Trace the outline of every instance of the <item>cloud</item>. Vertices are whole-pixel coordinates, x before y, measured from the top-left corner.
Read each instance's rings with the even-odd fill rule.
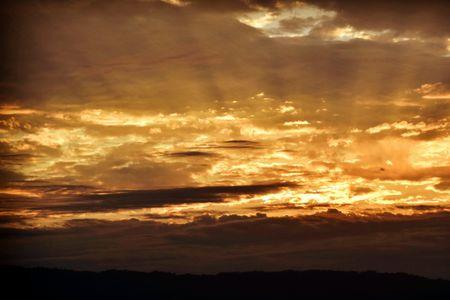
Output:
[[[450,180],[444,180],[440,182],[434,186],[436,189],[444,191],[450,190]]]
[[[437,2],[423,3],[328,1],[192,1],[190,5],[177,1],[10,1],[0,15],[3,33],[0,121],[1,205],[4,226],[34,230],[11,230],[6,245],[16,249],[0,251],[21,261],[105,266],[107,260],[126,267],[198,270],[219,270],[227,267],[270,268],[354,266],[360,257],[368,268],[380,265],[387,269],[427,270],[427,259],[441,271],[447,235],[440,226],[448,220],[430,212],[447,210],[448,194],[448,92],[450,63],[444,37],[443,7]],[[25,236],[30,237],[28,249],[16,241]],[[383,214],[387,211],[415,214],[409,217]],[[420,266],[404,267],[411,261],[418,261]],[[80,246],[85,237],[90,251]],[[243,23],[244,14],[254,18]],[[295,216],[323,212],[310,217]],[[140,220],[115,221],[134,217]],[[426,259],[418,254],[423,249]],[[387,248],[391,256],[382,254]]]
[[[248,185],[232,186],[216,186],[194,187],[165,189],[151,190],[138,190],[109,192],[101,192],[82,195],[73,200],[68,200],[62,203],[58,201],[55,205],[43,206],[38,206],[34,209],[41,210],[48,210],[58,212],[102,212],[113,211],[121,209],[136,209],[154,207],[159,207],[169,205],[195,203],[219,202],[225,201],[227,197],[235,197],[243,195],[258,195],[288,187],[292,187],[296,184],[282,182],[278,183]]]
[[[108,221],[84,220],[71,221],[63,228],[23,230],[2,230],[1,241],[4,246],[1,250],[2,263],[37,266],[41,265],[94,270],[115,268],[138,270],[157,270],[181,272],[207,272],[253,270],[307,269],[311,268],[373,270],[395,272],[401,271],[435,277],[441,276],[446,277],[450,276],[442,261],[448,260],[448,225],[450,221],[447,213],[415,215],[411,216],[389,215],[374,217],[359,217],[333,213],[293,218],[286,217],[270,218],[262,214],[250,216],[232,215],[220,218],[204,216],[184,225],[169,225],[151,221],[141,222],[134,220],[112,222]]]
[[[418,211],[426,211],[431,210],[440,209],[444,208],[442,206],[434,205],[397,205],[396,207],[403,209],[410,209]]]
[[[445,136],[447,131],[450,125],[445,118],[434,123],[427,124],[424,122],[412,123],[405,121],[400,121],[389,124],[390,123],[385,123],[366,129],[366,132],[370,134],[377,134],[381,132],[390,131],[396,131],[401,132],[401,136],[409,138],[409,137],[423,139],[429,139],[431,135],[431,137]]]
[[[27,161],[34,156],[31,154],[24,154],[16,153],[14,154],[0,154],[0,161],[3,165],[10,164],[14,164],[14,165],[23,163]]]
[[[205,14],[198,10],[154,2],[130,1],[107,4],[101,0],[78,5],[56,2],[40,7],[33,4],[14,6],[7,12],[8,28],[18,30],[32,39],[15,39],[12,32],[4,37],[9,47],[4,60],[7,71],[3,83],[14,83],[15,88],[4,95],[8,100],[41,108],[67,104],[71,107],[97,108],[105,106],[125,110],[121,104],[124,99],[130,99],[127,110],[180,111],[208,108],[213,100],[218,100],[217,109],[227,99],[251,97],[263,88],[267,95],[283,98],[304,97],[307,106],[316,104],[313,99],[324,97],[344,101],[353,95],[377,97],[395,89],[414,88],[426,82],[445,82],[448,62],[432,55],[424,56],[424,52],[441,55],[430,47],[419,44],[409,47],[379,43],[348,42],[344,45],[336,44],[311,43],[304,40],[300,43],[287,43],[262,36],[259,31],[237,22],[231,14],[222,16]],[[233,43],[223,44],[219,37],[230,37]],[[73,40],[81,41],[76,48],[70,46]],[[268,7],[277,6],[273,3],[258,3]],[[19,76],[18,69],[26,72],[28,76]],[[24,52],[12,51],[19,48],[28,50]],[[27,15],[27,9],[33,10],[33,15]],[[368,70],[367,74],[361,74],[359,70]],[[269,48],[271,56],[266,55]]]
[[[450,88],[441,82],[436,82],[438,83],[427,83],[420,86],[421,87],[414,90],[414,91],[422,96],[423,99],[435,99],[439,100],[439,99],[443,100],[450,99]]]
[[[182,151],[180,152],[174,152],[169,154],[170,156],[177,157],[213,157],[217,155],[215,153],[198,151]]]
[[[215,1],[193,0],[195,1],[182,1],[198,9],[216,12],[253,13],[262,20],[269,22],[280,18],[280,29],[284,30],[284,36],[294,33],[298,33],[300,29],[310,29],[321,23],[305,21],[309,19],[314,22],[317,13],[311,17],[297,17],[294,13],[289,19],[289,12],[297,10],[302,11],[314,8],[319,12],[319,8],[333,17],[325,25],[334,29],[351,28],[362,34],[359,38],[378,32],[389,31],[391,38],[406,39],[427,38],[432,37],[445,38],[449,35],[448,7],[445,0],[437,0],[424,3],[423,1],[410,1],[406,3],[385,0],[381,1],[362,1],[346,0],[342,1],[320,0],[295,1],[291,0],[263,1],[245,1],[241,0],[221,1]],[[288,17],[283,17],[284,12]]]
[[[224,142],[220,145],[215,146],[211,146],[214,148],[227,149],[261,149],[262,147],[260,143],[255,141],[245,140],[229,140]]]
[[[8,186],[13,183],[19,181],[23,181],[25,178],[26,177],[22,174],[18,172],[13,171],[8,169],[2,168],[0,168],[0,176],[1,180],[0,183],[0,187],[3,187]]]
[[[425,168],[416,169],[410,168],[401,169],[384,167],[376,168],[364,168],[351,166],[345,167],[345,172],[350,175],[357,176],[369,179],[396,180],[400,180],[419,181],[426,179],[435,177],[442,178],[446,179],[450,177],[450,166],[446,166]]]
[[[430,36],[446,37],[449,33],[450,24],[448,18],[449,11],[446,1],[440,0],[424,2],[422,1],[408,1],[407,3],[386,0],[380,1],[372,0],[363,2],[351,0],[338,1],[320,0],[308,0],[307,3],[313,4],[326,9],[333,10],[338,12],[338,17],[344,22],[361,29],[376,30],[390,29],[398,33],[419,33],[425,36]]]
[[[374,190],[368,187],[356,186],[352,186],[350,189],[353,194],[356,195],[360,195],[370,193]]]

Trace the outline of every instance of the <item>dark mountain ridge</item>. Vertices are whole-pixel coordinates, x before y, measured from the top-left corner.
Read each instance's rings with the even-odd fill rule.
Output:
[[[352,299],[450,299],[450,281],[439,279],[432,279],[401,273],[353,272],[317,270],[301,271],[223,273],[212,275],[197,275],[187,274],[179,275],[171,273],[157,272],[146,273],[142,272],[112,270],[100,272],[78,271],[43,268],[28,268],[9,266],[0,267],[3,280],[3,293],[15,295],[14,300],[25,296],[35,299],[329,299],[333,297]]]

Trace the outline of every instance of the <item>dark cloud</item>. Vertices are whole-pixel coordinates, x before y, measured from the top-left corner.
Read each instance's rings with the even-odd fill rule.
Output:
[[[15,225],[25,225],[27,220],[29,220],[29,218],[25,216],[21,215],[9,214],[4,214],[0,215],[0,226],[1,226],[9,225],[7,226]]]
[[[278,190],[285,187],[291,187],[296,186],[294,183],[277,183],[233,186],[213,186],[180,188],[152,190],[142,190],[111,192],[101,192],[93,194],[87,194],[80,196],[75,200],[68,200],[63,203],[58,202],[57,204],[48,206],[39,206],[35,209],[42,210],[61,211],[84,212],[114,211],[121,209],[134,209],[150,207],[156,207],[168,205],[192,203],[219,202],[224,201],[226,197],[233,197],[241,195],[256,195]]]
[[[0,187],[5,187],[15,183],[15,182],[19,182],[24,180],[25,178],[25,176],[18,172],[13,171],[8,169],[2,168],[0,168]]]
[[[305,207],[301,206],[291,203],[283,203],[281,204],[269,204],[253,206],[248,208],[248,210],[253,211],[257,211],[261,212],[268,211],[287,210],[296,210],[304,208]]]
[[[248,207],[248,211],[269,212],[277,211],[300,210],[305,210],[310,211],[327,209],[325,211],[329,213],[328,208],[332,206],[338,208],[348,206],[348,204],[339,204],[317,203],[311,202],[305,204],[291,203],[287,203],[269,204],[259,205]]]
[[[445,207],[437,205],[398,205],[395,207],[403,209],[410,209],[419,211],[436,210],[440,210]]]
[[[311,268],[373,270],[396,272],[401,271],[435,277],[450,277],[448,268],[450,237],[447,229],[450,221],[448,213],[407,216],[391,215],[368,217],[347,216],[339,213],[327,213],[295,218],[270,218],[262,214],[251,216],[226,216],[219,218],[204,216],[184,225],[169,225],[156,222],[141,222],[134,220],[116,222],[92,220],[75,220],[68,223],[65,228],[22,230],[3,230],[1,236],[1,263],[54,266],[81,269],[109,269],[158,270],[182,272],[206,272],[252,270],[306,269]]]
[[[22,180],[24,181],[18,181],[8,182],[7,188],[11,191],[5,190],[0,192],[0,211],[9,213],[4,220],[7,220],[11,217],[18,218],[22,218],[23,221],[27,220],[32,221],[35,215],[24,214],[23,212],[29,210],[31,211],[50,204],[60,203],[64,203],[65,200],[75,197],[78,195],[92,193],[95,189],[89,186],[75,185],[57,185],[44,182]],[[46,195],[45,196],[41,198],[42,195]],[[7,221],[3,223],[8,223]]]
[[[186,216],[185,216],[181,214],[167,214],[163,215],[159,214],[146,214],[144,215],[147,219],[152,220],[172,220],[174,219],[187,220]]]
[[[450,180],[444,180],[434,186],[436,189],[446,191],[446,190],[450,190]]]
[[[35,156],[31,154],[0,154],[0,163],[3,164],[7,164],[11,165],[12,164],[17,165],[29,160],[31,158]]]
[[[225,141],[224,143],[229,144],[237,144],[252,145],[256,145],[259,143],[255,141],[245,140],[227,140],[229,141]]]
[[[215,153],[198,151],[182,151],[180,152],[174,152],[169,154],[169,156],[178,157],[213,157],[217,155]]]
[[[205,147],[208,148],[229,149],[263,149],[263,145],[260,142],[247,140],[228,140],[216,145],[209,145]]]
[[[333,208],[328,208],[326,212],[329,214],[342,214],[342,212],[337,209]]]
[[[351,192],[355,195],[359,195],[366,194],[374,191],[372,189],[368,187],[352,186],[350,189]]]

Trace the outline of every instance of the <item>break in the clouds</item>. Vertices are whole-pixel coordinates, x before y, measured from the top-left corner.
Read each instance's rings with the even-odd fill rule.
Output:
[[[448,260],[448,236],[443,228],[448,225],[450,165],[449,147],[450,59],[449,5],[441,1],[194,1],[10,1],[1,10],[2,65],[0,83],[0,224],[2,228],[2,261],[36,265],[139,268],[138,258],[146,256],[145,268],[182,271],[223,271],[231,260],[250,262],[243,267],[269,269],[298,267],[355,268],[349,256],[352,252],[363,261],[361,268],[389,270],[389,263],[380,263],[380,249],[410,250],[394,270],[444,276],[450,274],[439,265]],[[112,243],[127,244],[126,239],[144,246],[110,252]],[[88,238],[89,256],[78,243],[66,243],[68,238]],[[428,252],[433,269],[414,250]],[[416,268],[406,267],[408,259],[421,260]],[[95,259],[107,253],[109,266]],[[391,250],[390,262],[402,254]],[[174,256],[185,263],[172,265]],[[311,259],[295,259],[297,252]],[[330,251],[323,250],[327,243],[334,245]],[[97,244],[97,234],[106,238]],[[191,260],[198,262],[198,268],[187,262]],[[134,257],[126,255],[139,248]]]

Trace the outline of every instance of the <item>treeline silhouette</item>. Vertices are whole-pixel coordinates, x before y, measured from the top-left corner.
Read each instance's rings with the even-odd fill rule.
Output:
[[[450,299],[450,280],[434,280],[402,273],[392,273],[324,271],[313,270],[309,271],[255,272],[229,273],[220,273],[216,275],[178,275],[170,273],[156,272],[147,273],[130,271],[120,271],[114,270],[99,272],[76,271],[44,268],[29,268],[6,266],[0,268],[2,275],[2,295],[10,295],[7,299]]]

